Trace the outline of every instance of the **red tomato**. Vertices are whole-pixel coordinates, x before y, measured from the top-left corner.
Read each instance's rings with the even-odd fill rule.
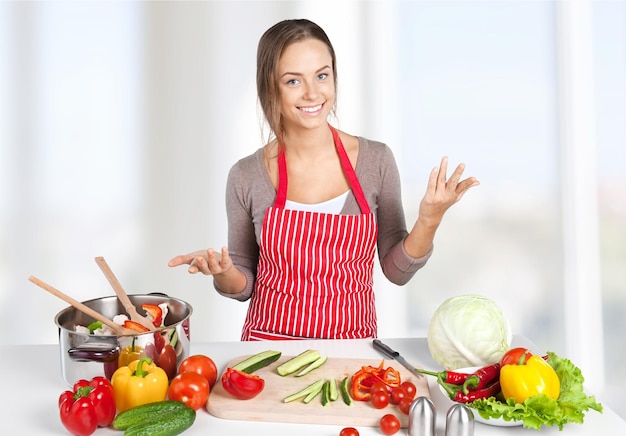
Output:
[[[400,428],[400,421],[395,415],[391,414],[385,414],[380,420],[379,426],[382,433],[386,435],[392,435],[398,432]]]
[[[340,433],[339,436],[359,436],[359,434],[358,430],[352,427],[345,427],[347,428],[343,428]]]
[[[380,390],[371,394],[370,401],[373,407],[377,409],[381,409],[386,407],[390,401],[390,395],[385,391]]]
[[[210,391],[209,383],[206,378],[199,374],[194,372],[187,371],[176,375],[171,382],[168,391],[168,398],[171,400],[180,401],[192,409],[197,410],[204,406],[207,403]]]
[[[532,353],[526,348],[519,347],[508,350],[502,357],[500,362],[501,366],[510,365],[516,365],[525,364],[528,359],[532,356]],[[525,354],[525,357],[522,356]]]
[[[379,391],[383,391],[387,393],[388,393],[388,388],[386,384],[380,381],[376,381],[378,382],[374,382],[370,388],[370,393],[373,394]]]
[[[412,399],[415,398],[417,390],[415,384],[409,381],[405,381],[400,384],[400,387],[404,388],[407,393],[407,396]]]
[[[399,404],[399,408],[401,412],[407,415],[409,414],[411,406],[413,402],[413,398],[406,397],[401,400]]]
[[[199,373],[208,380],[210,387],[213,387],[217,379],[218,373],[216,365],[212,359],[204,355],[194,355],[188,357],[182,361],[178,369],[178,374],[188,371]]]
[[[401,387],[395,387],[391,392],[390,398],[390,402],[395,405],[396,405],[400,404],[401,400],[408,397],[407,391],[403,388]]]

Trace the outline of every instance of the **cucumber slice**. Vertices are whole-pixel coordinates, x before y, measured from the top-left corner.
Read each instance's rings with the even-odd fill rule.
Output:
[[[283,402],[287,403],[301,398],[306,397],[314,392],[317,394],[321,391],[325,381],[324,378],[316,381],[300,391],[299,391],[284,398]],[[311,398],[309,401],[313,399]]]
[[[329,381],[329,397],[330,401],[336,401],[338,398],[338,393],[337,382],[334,378]]]
[[[312,363],[316,360],[320,358],[320,353],[316,350],[307,350],[288,360],[277,367],[277,371],[279,375],[284,376],[291,374]]]
[[[232,368],[241,371],[245,373],[250,374],[274,362],[280,358],[281,352],[272,350],[268,350],[256,354],[247,358],[233,366]]]
[[[303,403],[307,404],[309,403],[323,391],[323,386],[319,386],[321,387],[315,389],[310,393],[303,399]]]
[[[322,406],[326,406],[330,400],[330,381],[326,380],[323,385],[321,402]]]
[[[320,367],[321,366],[327,361],[328,357],[328,356],[323,355],[325,356],[321,356],[316,360],[311,363],[295,375],[295,377],[300,377],[305,375],[309,373],[315,369]]]
[[[340,390],[344,403],[349,406],[352,404],[352,399],[349,392],[348,388],[350,380],[350,377],[346,376],[342,381],[340,385]]]

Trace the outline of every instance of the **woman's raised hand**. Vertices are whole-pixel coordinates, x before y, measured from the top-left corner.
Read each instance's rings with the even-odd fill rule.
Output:
[[[211,248],[204,250],[200,250],[189,254],[176,256],[168,262],[168,266],[173,267],[183,265],[189,265],[188,272],[192,274],[200,272],[206,275],[215,275],[223,273],[231,269],[233,264],[226,247],[221,248],[221,254],[216,252]]]
[[[434,168],[431,173],[429,179],[426,193],[421,201],[419,211],[419,219],[424,221],[425,225],[431,225],[438,226],[447,210],[454,204],[460,200],[469,189],[480,184],[478,180],[474,177],[469,177],[461,181],[461,178],[465,168],[463,163],[459,164],[448,180],[447,173],[448,158],[444,156],[442,160],[439,168]]]

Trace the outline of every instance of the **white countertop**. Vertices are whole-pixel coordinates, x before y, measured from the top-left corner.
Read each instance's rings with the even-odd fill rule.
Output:
[[[59,395],[68,388],[61,375],[59,349],[58,345],[0,345],[0,370],[4,377],[2,391],[5,396],[1,415],[20,425],[10,434],[17,435],[69,435],[59,419],[57,402]],[[228,361],[237,356],[259,352],[270,348],[282,351],[284,355],[294,355],[308,348],[317,349],[331,357],[372,359],[383,357],[380,353],[372,348],[371,340],[315,340],[311,341],[275,341],[269,348],[267,342],[237,342],[191,343],[191,354],[205,354],[213,359],[221,372]],[[259,434],[313,436],[337,436],[343,426],[335,425],[313,425],[227,420],[214,417],[204,409],[200,409],[194,424],[184,435],[234,435]],[[584,425],[566,424],[562,432],[555,428],[541,428],[540,435],[626,435],[626,422],[604,404],[603,414],[591,410],[586,413]],[[430,356],[425,338],[380,338],[383,342],[400,352],[407,360],[416,366],[434,370],[441,369]],[[451,404],[450,400],[441,393],[433,377],[428,377],[432,399],[437,412],[437,436],[445,436],[445,415]],[[496,427],[476,422],[474,435],[478,436],[535,434],[535,430],[525,429],[521,427]],[[357,427],[362,436],[381,436],[381,431],[372,427]],[[120,436],[121,432],[106,428],[100,428],[93,434],[97,436],[115,435]],[[513,345],[532,348],[532,343],[523,338],[515,337]],[[397,435],[407,435],[406,429],[402,429]]]

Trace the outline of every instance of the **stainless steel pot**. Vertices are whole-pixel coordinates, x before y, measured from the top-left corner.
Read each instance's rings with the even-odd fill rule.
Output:
[[[75,332],[75,325],[87,326],[95,320],[71,306],[56,314],[55,321],[59,329],[59,339],[62,377],[70,387],[80,379],[90,379],[96,376],[105,376],[109,379],[118,367],[119,358],[127,347],[139,347],[142,354],[152,357],[157,356],[160,348],[169,343],[175,348],[178,365],[189,355],[190,343],[189,324],[192,308],[187,302],[158,293],[140,295],[129,295],[131,302],[138,308],[143,304],[157,304],[168,303],[168,313],[164,321],[165,329],[133,335],[94,335]],[[116,295],[82,302],[111,320],[116,315],[126,313]]]

